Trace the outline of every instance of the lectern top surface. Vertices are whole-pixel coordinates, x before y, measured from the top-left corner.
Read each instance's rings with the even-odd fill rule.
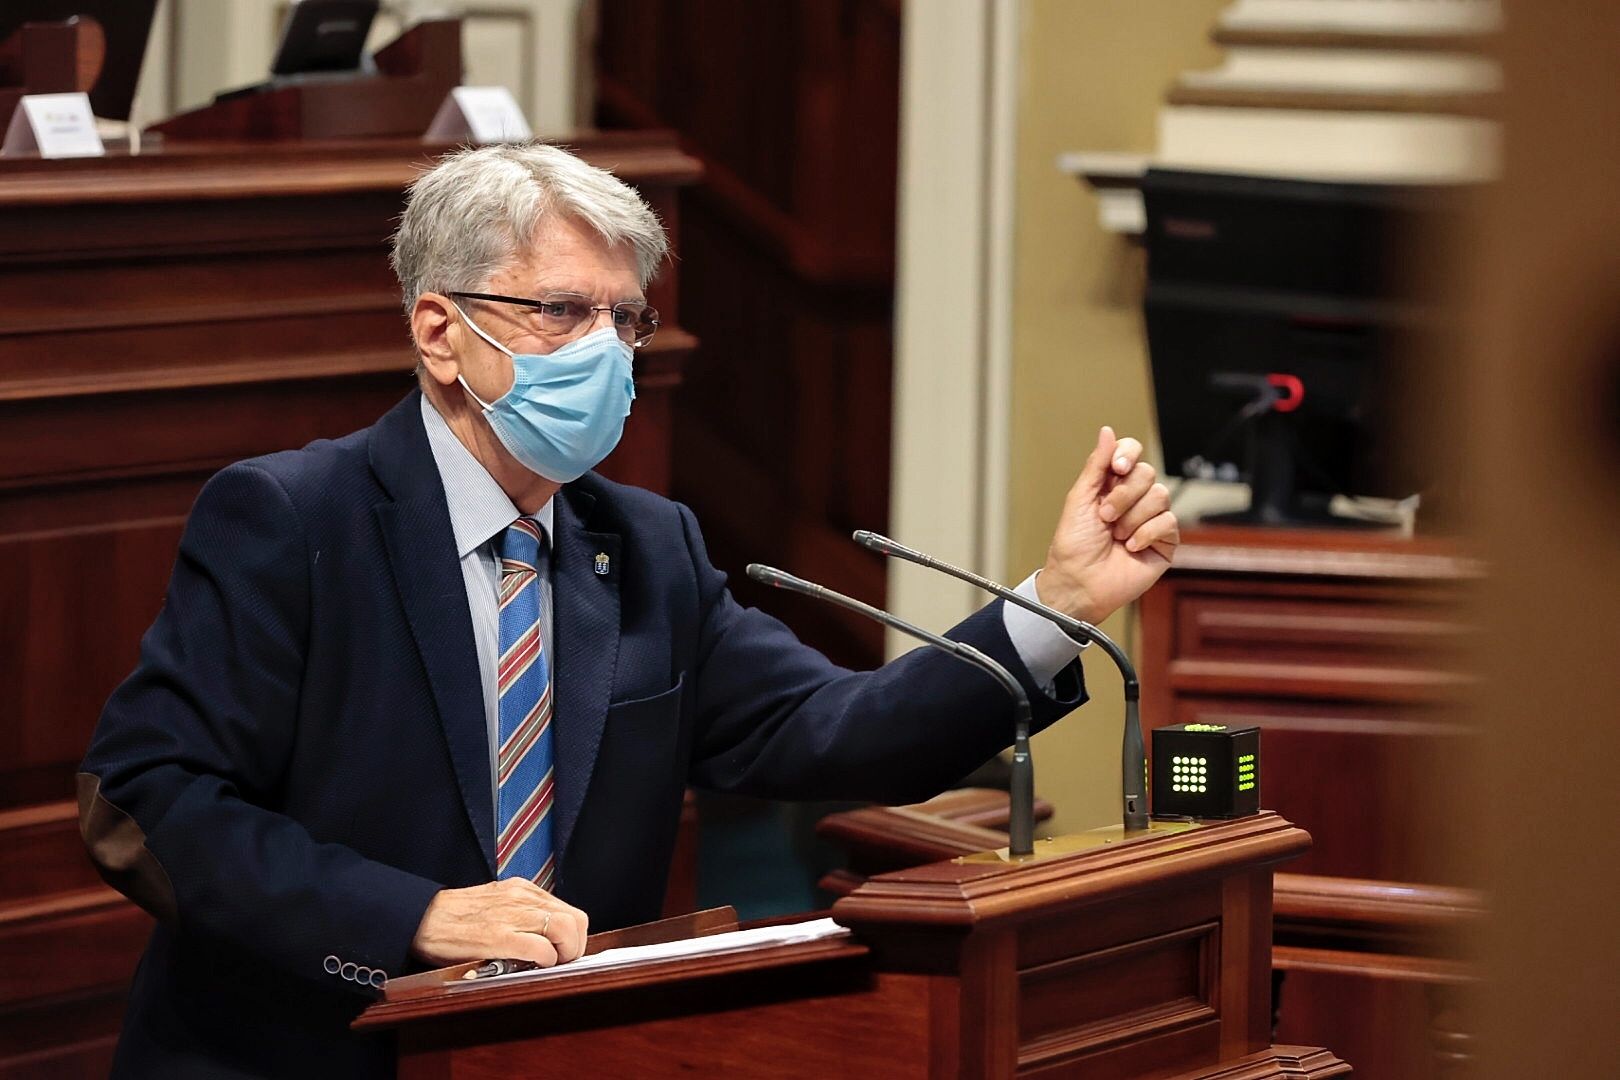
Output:
[[[1182,834],[1205,827],[1207,823],[1198,821],[1152,821],[1146,830],[1126,831],[1122,826],[1116,825],[1083,832],[1036,840],[1033,854],[1022,857],[1012,856],[1008,847],[962,856],[953,861],[959,864],[1024,865],[1083,852]]]

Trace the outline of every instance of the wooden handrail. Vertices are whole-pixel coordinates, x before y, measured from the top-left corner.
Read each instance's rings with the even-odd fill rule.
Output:
[[[1274,916],[1279,922],[1331,924],[1338,926],[1373,926],[1414,930],[1429,928],[1456,928],[1471,924],[1485,913],[1484,897],[1476,890],[1458,887],[1287,873],[1277,873],[1274,879]]]

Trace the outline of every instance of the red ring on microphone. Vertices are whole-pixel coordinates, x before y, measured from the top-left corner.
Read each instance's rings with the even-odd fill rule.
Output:
[[[1272,373],[1265,376],[1270,385],[1284,393],[1273,405],[1274,410],[1281,413],[1289,413],[1299,408],[1305,395],[1305,388],[1302,380],[1296,376],[1280,373]]]

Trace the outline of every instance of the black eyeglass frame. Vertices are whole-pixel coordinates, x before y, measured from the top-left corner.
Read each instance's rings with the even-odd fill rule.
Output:
[[[645,315],[653,326],[644,336],[631,341],[632,348],[640,349],[648,344],[661,324],[657,309],[648,303],[637,301],[621,301],[611,305],[587,305],[592,319],[599,311],[610,311],[617,317],[620,308],[632,306],[638,309],[638,314]],[[454,298],[513,304],[536,309],[541,309],[556,301],[485,293],[453,291],[446,294]],[[567,293],[563,294],[572,298],[589,299],[581,294]]]

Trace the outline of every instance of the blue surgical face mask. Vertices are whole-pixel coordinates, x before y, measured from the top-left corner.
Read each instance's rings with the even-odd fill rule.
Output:
[[[605,459],[618,443],[635,394],[632,372],[632,348],[610,327],[603,327],[548,354],[515,354],[488,335],[455,305],[467,325],[481,338],[513,359],[514,381],[512,388],[493,403],[483,402],[458,373],[462,388],[478,403],[497,438],[519,463],[537,474],[560,483],[572,482]]]

